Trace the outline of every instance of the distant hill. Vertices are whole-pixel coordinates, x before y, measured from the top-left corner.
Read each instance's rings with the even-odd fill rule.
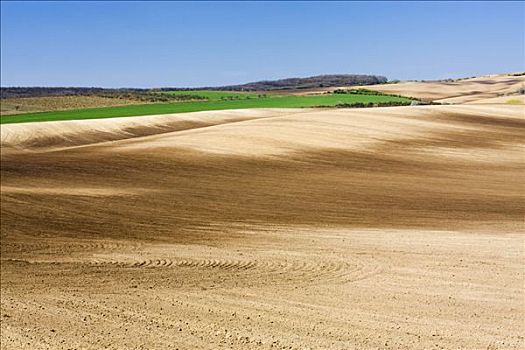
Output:
[[[385,83],[389,80],[384,76],[368,75],[342,74],[336,75],[321,75],[303,78],[290,78],[275,80],[253,82],[239,85],[232,85],[220,87],[214,87],[215,90],[242,91],[260,91],[283,90],[295,90],[328,87],[339,87],[361,85],[368,85]]]

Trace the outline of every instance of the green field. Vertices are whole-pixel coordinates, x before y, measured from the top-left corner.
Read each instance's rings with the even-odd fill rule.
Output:
[[[207,99],[209,101],[233,100],[244,99],[251,99],[260,98],[264,96],[261,94],[250,93],[236,92],[224,91],[202,90],[179,90],[175,91],[163,91],[158,93],[162,94],[184,96],[196,96]]]
[[[348,94],[329,94],[305,96],[287,95],[273,95],[265,96],[254,94],[246,94],[249,98],[235,98],[230,100],[220,99],[228,94],[246,96],[242,93],[219,92],[213,91],[202,91],[201,93],[208,95],[210,100],[185,102],[130,105],[116,107],[96,108],[34,113],[2,116],[0,120],[0,124],[14,123],[90,119],[139,116],[191,112],[216,110],[262,108],[295,108],[318,107],[351,107],[356,104],[386,104],[390,103],[409,104],[411,100],[403,97],[380,95]],[[188,93],[187,91],[167,92],[168,93]],[[191,91],[191,93],[198,93],[198,91]]]

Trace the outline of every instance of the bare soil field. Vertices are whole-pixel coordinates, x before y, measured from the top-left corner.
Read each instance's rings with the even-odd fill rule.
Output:
[[[525,76],[501,75],[494,75],[451,81],[423,82],[402,82],[395,84],[386,84],[365,86],[367,89],[392,94],[396,94],[418,98],[425,100],[452,104],[475,103],[479,100],[483,100],[506,95],[513,95],[519,90],[525,88]],[[507,96],[510,100],[513,96]]]
[[[524,111],[520,105],[455,105],[336,110],[249,110],[205,112],[160,116],[2,125],[1,132],[1,349],[513,349],[525,348],[523,153]]]
[[[510,95],[481,99],[473,100],[475,101],[466,102],[466,104],[502,104],[521,105],[525,104],[525,95],[521,94],[522,95]]]
[[[142,103],[136,100],[128,99],[93,96],[54,96],[50,97],[32,97],[18,98],[0,99],[0,109],[2,115],[7,115],[38,112],[88,108],[109,107],[135,104]]]

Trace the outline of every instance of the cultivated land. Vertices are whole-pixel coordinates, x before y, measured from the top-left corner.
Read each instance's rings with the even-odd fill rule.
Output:
[[[230,100],[234,100],[253,99],[258,98],[267,97],[267,93],[258,93],[260,94],[253,93],[231,92],[225,91],[203,90],[192,90],[188,91],[180,90],[178,91],[164,91],[158,92],[162,94],[179,96],[192,95],[198,96],[206,99],[210,101]]]
[[[138,116],[160,114],[194,112],[201,111],[258,108],[295,108],[318,107],[334,107],[341,104],[366,104],[370,103],[374,104],[389,103],[410,104],[411,100],[403,97],[379,95],[346,94],[348,95],[326,94],[314,96],[276,95],[250,95],[244,96],[243,94],[205,91],[201,93],[192,91],[191,94],[209,96],[209,100],[185,102],[141,104],[106,108],[95,108],[37,113],[30,113],[18,115],[2,115],[0,123],[4,124],[11,123],[66,120],[93,119]],[[173,92],[174,96],[181,92]]]
[[[42,116],[34,116],[29,113],[42,112],[53,112],[73,109],[75,114],[89,115],[89,119],[98,118],[99,110],[85,111],[79,110],[87,108],[134,105],[148,103],[157,103],[172,104],[178,102],[198,102],[183,106],[165,106],[151,109],[140,107],[129,114],[129,108],[110,112],[113,116],[132,116],[162,113],[176,113],[212,110],[270,107],[274,108],[311,107],[317,103],[311,98],[305,100],[300,98],[265,101],[269,97],[284,97],[288,95],[300,95],[299,91],[314,87],[353,86],[382,83],[387,81],[386,77],[369,75],[342,74],[344,75],[325,75],[302,78],[291,78],[278,80],[253,82],[248,84],[198,89],[172,89],[168,88],[146,89],[124,88],[117,89],[90,87],[2,87],[0,97],[1,116],[24,114],[24,116],[0,118],[0,121],[12,122],[35,121],[70,120],[69,113],[62,114],[48,113]],[[362,97],[335,102],[325,98],[318,99],[318,103],[322,103],[332,106],[336,104],[383,104],[388,103],[409,104],[409,99],[376,98],[369,99]],[[202,102],[232,101],[237,100],[236,104],[229,105],[225,108],[222,104],[203,104]],[[247,99],[264,99],[264,101],[241,101]]]
[[[525,124],[523,104],[477,104],[354,109],[263,109],[208,111],[170,115],[2,125],[1,250],[1,349],[219,349],[524,349],[525,294],[523,216],[523,135]]]
[[[491,98],[501,97],[503,101],[498,101],[498,103],[505,103],[509,100],[515,99],[517,94],[523,96],[525,89],[525,75],[513,75],[506,74],[448,81],[426,82],[403,82],[395,84],[384,84],[367,86],[366,89],[387,93],[413,97],[436,102],[456,104],[461,103],[478,103]]]
[[[129,99],[119,99],[95,96],[57,96],[55,97],[41,97],[23,98],[1,99],[0,101],[1,115],[19,114],[49,111],[63,110],[85,108],[108,107],[132,104],[138,104],[137,101]]]

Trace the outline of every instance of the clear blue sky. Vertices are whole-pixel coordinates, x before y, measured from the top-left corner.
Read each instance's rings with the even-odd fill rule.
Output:
[[[1,1],[1,86],[73,86],[140,87],[221,85],[267,79],[335,73],[367,73],[384,75],[391,79],[432,79],[467,76],[524,70],[524,28],[525,6],[523,2],[438,2],[424,3],[396,2],[271,2],[267,3],[247,2],[9,2]]]

